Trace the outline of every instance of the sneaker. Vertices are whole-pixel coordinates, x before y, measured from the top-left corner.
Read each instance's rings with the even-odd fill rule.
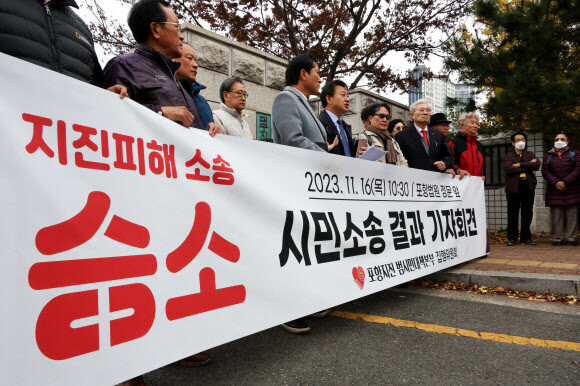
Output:
[[[528,245],[536,245],[536,244],[533,240],[529,239],[525,241],[524,240],[523,244]]]
[[[211,362],[211,357],[209,353],[205,352],[200,352],[202,353],[195,354],[181,360],[177,362],[180,366],[191,367],[199,367],[207,365]]]
[[[572,246],[576,246],[577,244],[577,242],[575,241],[567,241],[566,244]]]
[[[552,241],[552,245],[557,246],[559,246],[563,244],[562,241]]]
[[[282,324],[281,327],[292,333],[300,335],[302,334],[306,334],[310,332],[310,328],[303,319],[298,319]]]
[[[515,242],[515,241],[512,240],[508,240],[507,245],[508,246],[514,246]]]
[[[325,316],[331,311],[327,309],[328,310],[325,310],[309,315],[309,317],[320,318]]]

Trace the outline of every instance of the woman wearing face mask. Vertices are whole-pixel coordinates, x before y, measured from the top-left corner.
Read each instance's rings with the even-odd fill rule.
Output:
[[[503,157],[503,166],[506,177],[506,185],[505,189],[507,201],[508,219],[507,235],[508,239],[507,246],[512,246],[516,243],[519,232],[520,236],[520,242],[529,245],[536,245],[531,238],[530,227],[533,215],[533,208],[535,189],[537,181],[534,172],[540,168],[541,163],[533,152],[526,150],[527,135],[521,132],[517,132],[511,136],[512,144],[516,150],[507,154]],[[518,219],[521,207],[521,229],[518,233]]]
[[[545,154],[543,164],[542,173],[547,183],[545,199],[546,205],[551,208],[551,217],[553,236],[552,245],[558,245],[566,244],[575,246],[577,242],[578,226],[578,209],[580,202],[580,161],[576,152],[569,144],[569,136],[564,132],[559,132],[555,138],[554,147]]]

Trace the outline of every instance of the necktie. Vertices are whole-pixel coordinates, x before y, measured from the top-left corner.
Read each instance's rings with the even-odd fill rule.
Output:
[[[338,119],[337,122],[340,137],[342,145],[344,150],[345,156],[350,157],[351,157],[351,154],[349,146],[349,142],[345,131],[343,125],[343,121],[340,119]]]
[[[429,143],[426,131],[424,128],[422,131],[421,129],[426,146],[429,147]]]

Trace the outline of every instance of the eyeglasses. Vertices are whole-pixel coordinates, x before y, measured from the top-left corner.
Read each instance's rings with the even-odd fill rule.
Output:
[[[432,110],[430,108],[424,109],[426,108],[421,108],[416,110],[422,113],[425,112],[430,113]]]
[[[178,28],[179,28],[180,24],[181,23],[175,22],[161,22],[158,24],[169,24],[174,26]]]
[[[391,116],[392,115],[380,114],[374,114],[374,116],[376,116],[380,118],[381,119],[386,120],[390,120]]]
[[[228,91],[228,92],[237,94],[241,99],[242,97],[247,99],[249,95],[247,92],[239,91]]]

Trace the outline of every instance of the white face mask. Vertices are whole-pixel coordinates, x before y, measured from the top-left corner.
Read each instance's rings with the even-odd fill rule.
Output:
[[[565,141],[559,140],[554,143],[554,147],[557,149],[559,149],[563,148],[567,146],[567,143]]]
[[[515,144],[515,148],[518,150],[523,150],[525,148],[526,144],[526,142],[524,141],[520,141]]]

